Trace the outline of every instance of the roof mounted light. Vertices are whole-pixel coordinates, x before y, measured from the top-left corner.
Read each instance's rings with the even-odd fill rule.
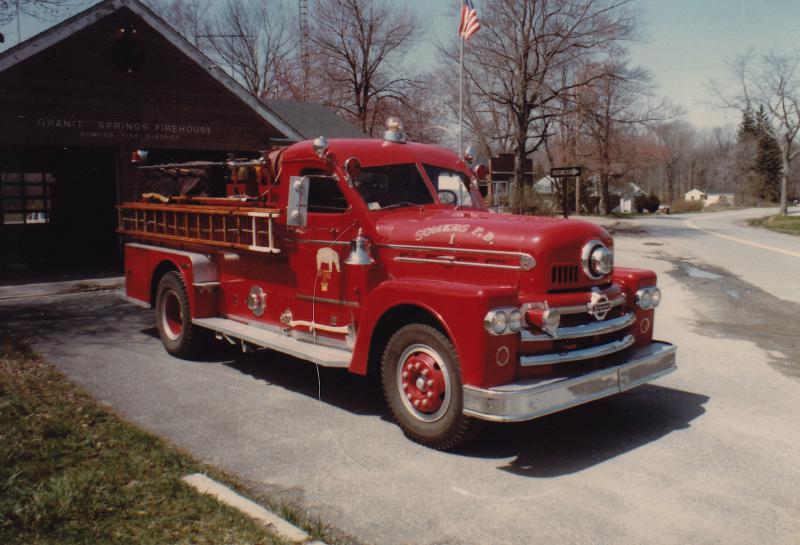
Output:
[[[321,159],[325,159],[327,155],[329,146],[328,141],[323,135],[313,140],[312,146],[314,151]]]
[[[406,143],[406,136],[404,132],[404,127],[402,121],[397,117],[393,116],[386,119],[386,130],[384,133],[384,140],[395,143]]]

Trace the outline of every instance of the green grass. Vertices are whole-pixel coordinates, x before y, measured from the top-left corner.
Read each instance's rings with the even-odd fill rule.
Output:
[[[261,526],[237,511],[191,489],[179,480],[184,474],[209,471],[176,448],[120,419],[102,407],[31,351],[6,335],[0,335],[0,544],[79,544],[194,545],[277,544],[282,542]]]
[[[781,216],[778,215],[748,220],[750,225],[762,227],[778,232],[796,235],[800,236],[800,216]]]

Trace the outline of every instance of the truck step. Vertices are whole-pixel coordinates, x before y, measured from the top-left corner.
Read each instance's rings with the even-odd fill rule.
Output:
[[[352,352],[302,341],[277,333],[224,318],[214,317],[210,318],[192,319],[193,324],[218,332],[230,337],[243,340],[249,343],[265,348],[271,349],[327,367],[348,368],[352,357]]]

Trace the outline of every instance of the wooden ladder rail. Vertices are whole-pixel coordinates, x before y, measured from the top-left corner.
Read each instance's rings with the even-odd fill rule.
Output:
[[[205,209],[199,206],[188,209],[184,206],[173,208],[169,205],[119,205],[118,210],[118,233],[131,236],[157,240],[207,244],[216,246],[241,249],[261,253],[281,253],[280,249],[275,247],[274,221],[281,213],[276,210],[245,210]],[[267,246],[259,243],[259,234],[267,237]],[[221,230],[223,236],[215,238],[215,234]],[[190,228],[191,223],[196,224],[196,230]],[[243,225],[249,225],[251,229],[242,229]],[[207,224],[208,228],[204,229],[202,224]],[[152,213],[152,219],[147,218]]]

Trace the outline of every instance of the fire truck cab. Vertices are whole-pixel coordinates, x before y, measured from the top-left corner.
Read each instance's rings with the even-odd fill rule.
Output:
[[[613,267],[613,240],[602,227],[581,221],[488,213],[472,172],[456,154],[437,147],[406,142],[400,122],[391,121],[383,140],[307,140],[271,154],[259,169],[258,194],[241,195],[236,187],[226,199],[174,197],[165,202],[149,200],[121,205],[119,230],[129,241],[125,247],[126,294],[129,300],[155,309],[157,327],[167,352],[179,357],[193,357],[212,335],[249,348],[270,348],[319,365],[380,376],[387,405],[407,437],[439,450],[453,448],[472,438],[483,421],[525,421],[627,390],[675,370],[675,346],[652,339],[654,314],[661,297],[653,271]]]

